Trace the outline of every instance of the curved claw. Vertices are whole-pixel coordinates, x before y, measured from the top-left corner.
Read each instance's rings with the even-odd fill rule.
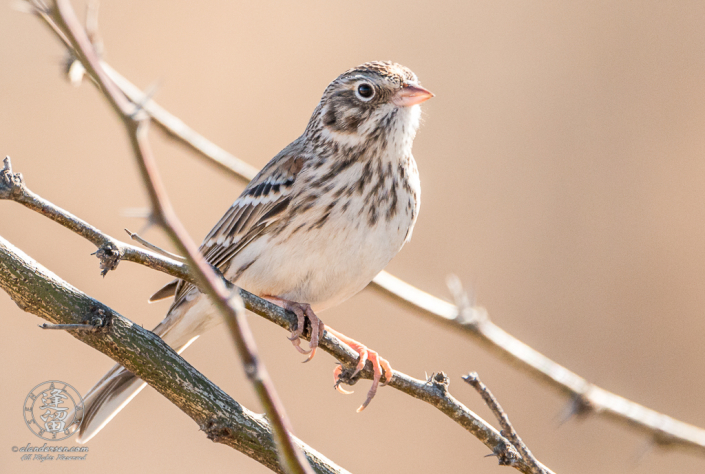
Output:
[[[382,376],[382,368],[380,363],[383,359],[374,351],[368,351],[373,368],[373,373],[374,373],[372,385],[368,393],[367,397],[365,401],[357,410],[358,413],[364,410],[369,404],[374,397],[376,393],[380,381]]]
[[[313,347],[308,351],[305,353],[310,353],[309,357],[305,360],[301,362],[303,363],[306,363],[312,360],[316,353],[317,347]]]
[[[295,349],[300,352],[300,353],[305,355],[310,353],[313,351],[303,349],[300,345],[300,340],[298,337],[294,339],[290,339]]]
[[[349,395],[354,393],[354,391],[349,391],[342,388],[339,383],[336,383],[334,387],[338,392],[345,395]]]
[[[343,370],[343,366],[338,364],[334,370],[334,383],[335,381],[334,387],[339,393],[347,395],[354,393],[353,391],[349,391],[344,389],[340,386],[341,381],[339,380],[341,374]]]
[[[358,413],[362,412],[369,404],[375,395],[377,386],[373,386],[374,390],[372,388],[368,393],[368,395],[365,401],[356,411]]]

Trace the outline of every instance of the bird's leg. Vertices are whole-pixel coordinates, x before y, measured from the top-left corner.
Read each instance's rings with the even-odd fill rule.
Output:
[[[393,370],[387,360],[379,356],[377,352],[369,349],[364,345],[355,340],[350,338],[327,326],[326,330],[359,354],[359,360],[352,377],[355,377],[364,367],[368,359],[372,364],[374,374],[372,384],[365,401],[357,410],[359,412],[365,409],[375,395],[383,373],[386,381],[381,385],[385,385],[390,382],[393,376]],[[337,365],[334,374],[335,387],[339,392],[347,394],[352,393],[340,388],[340,376],[343,370],[341,365]]]
[[[289,339],[298,351],[303,354],[308,354],[312,351],[303,349],[300,345],[300,337],[303,333],[305,326],[305,311],[298,306],[290,305],[285,305],[284,308],[291,311],[295,313],[297,317],[297,329],[293,331]]]
[[[263,298],[289,311],[292,311],[297,317],[297,328],[294,330],[289,338],[292,342],[295,348],[302,354],[309,354],[309,356],[304,362],[310,361],[315,356],[319,341],[323,334],[325,326],[312,310],[309,304],[299,303],[294,302],[271,296],[264,296]],[[303,333],[305,328],[305,321],[308,316],[312,330],[310,344],[310,349],[306,350],[300,347],[300,337]]]

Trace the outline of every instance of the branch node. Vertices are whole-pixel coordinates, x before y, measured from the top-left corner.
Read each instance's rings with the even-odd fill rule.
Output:
[[[654,434],[652,438],[654,444],[661,448],[667,448],[672,447],[677,445],[677,438],[671,434],[663,430],[659,429]]]
[[[25,188],[23,178],[21,173],[13,173],[10,156],[6,156],[3,161],[3,167],[0,171],[0,199],[16,199],[24,194]]]
[[[224,424],[219,421],[215,420],[209,420],[199,427],[200,429],[205,432],[207,438],[212,441],[217,443],[221,442],[221,440],[229,438],[232,434],[229,428]]]
[[[338,391],[340,388],[340,384],[350,385],[351,386],[356,384],[361,378],[361,372],[356,373],[356,369],[355,366],[349,366],[341,362],[339,364],[342,368],[342,370],[338,376],[336,383],[334,386]]]
[[[519,463],[522,459],[518,451],[511,443],[507,442],[502,442],[497,444],[497,445],[493,451],[493,455],[498,457],[498,464],[504,466],[513,466]]]
[[[101,276],[105,277],[108,272],[116,269],[121,259],[121,254],[117,246],[114,243],[110,242],[104,245],[91,255],[96,255],[99,260],[100,260]]]
[[[514,466],[520,462],[521,457],[516,448],[512,444],[507,441],[502,441],[494,447],[493,452],[484,456],[485,458],[492,457],[498,457],[498,465],[509,466]]]
[[[85,324],[89,324],[98,332],[107,332],[112,324],[112,319],[103,309],[96,306],[93,306],[90,311],[90,316],[83,320]]]
[[[58,330],[72,330],[98,332],[102,332],[106,331],[109,324],[109,319],[106,315],[104,310],[97,307],[91,307],[91,316],[84,319],[83,323],[67,324],[50,324],[44,323],[37,326],[43,329]]]
[[[254,360],[253,362],[245,363],[244,366],[245,373],[249,380],[253,380],[256,378],[258,371],[257,363]]]
[[[448,390],[450,382],[450,378],[442,371],[432,374],[429,381],[434,388],[442,392],[444,395],[448,393]]]

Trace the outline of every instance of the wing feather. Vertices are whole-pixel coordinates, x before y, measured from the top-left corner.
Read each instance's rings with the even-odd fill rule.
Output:
[[[270,226],[283,216],[291,200],[290,196],[295,181],[304,164],[304,158],[295,152],[298,139],[270,161],[250,183],[243,192],[205,238],[200,249],[207,262],[225,272],[235,256],[252,241],[266,233]],[[170,310],[180,304],[193,287],[190,283],[179,281],[176,287],[175,298]]]

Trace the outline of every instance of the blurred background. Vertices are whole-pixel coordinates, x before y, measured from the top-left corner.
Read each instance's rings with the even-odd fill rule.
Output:
[[[497,324],[531,346],[602,387],[681,420],[705,427],[705,317],[705,133],[705,4],[701,2],[495,2],[198,2],[103,0],[98,15],[108,63],[144,90],[158,81],[156,101],[217,144],[259,168],[302,132],[326,85],[344,70],[368,60],[390,59],[410,67],[437,97],[426,103],[414,151],[422,177],[423,201],[414,237],[388,268],[394,274],[435,295],[447,298],[446,275],[456,273]],[[144,207],[147,202],[121,125],[91,83],[73,89],[62,76],[63,48],[38,19],[12,10],[5,1],[0,11],[0,154],[9,156],[32,190],[116,237],[126,239],[123,228],[139,232],[144,222],[124,215],[124,209]],[[490,386],[537,458],[559,473],[699,473],[705,471],[705,458],[654,449],[646,437],[600,418],[559,422],[568,401],[492,356],[467,338],[428,323],[367,289],[353,299],[321,315],[326,323],[379,351],[396,368],[416,377],[442,370],[451,375],[451,393],[486,419],[495,422],[477,394],[459,378],[472,369]],[[20,407],[31,388],[46,380],[65,380],[84,394],[113,362],[65,333],[39,331],[40,318],[21,312],[3,292],[0,301],[3,329],[0,339],[0,472],[270,472],[241,453],[209,441],[190,419],[150,388],[146,390],[91,442],[85,463],[23,462],[10,447],[43,443],[24,426]],[[429,405],[384,388],[364,414],[355,413],[370,384],[362,381],[347,398],[332,390],[333,359],[323,352],[306,366],[278,327],[251,316],[257,342],[299,437],[351,472],[505,472],[481,443]],[[128,262],[101,279],[93,245],[17,203],[1,202],[0,234],[70,283],[149,329],[163,318],[169,303],[147,305],[147,298],[170,277]],[[173,203],[192,236],[199,242],[242,190],[242,184],[197,160],[154,130],[152,144]],[[184,357],[244,406],[261,412],[226,333],[215,329],[189,348]],[[159,230],[151,229],[143,235],[154,243],[167,245]],[[84,2],[72,2],[82,15]]]

